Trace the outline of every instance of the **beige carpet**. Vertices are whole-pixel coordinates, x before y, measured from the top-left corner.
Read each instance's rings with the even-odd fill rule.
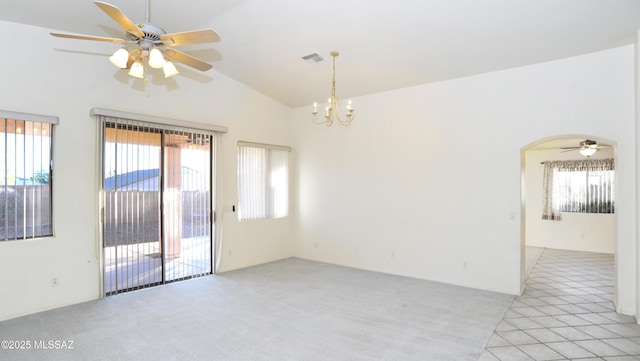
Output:
[[[494,330],[513,301],[513,296],[291,258],[259,266],[114,296],[104,299],[11,320],[0,322],[0,340],[46,341],[50,340],[73,341],[73,350],[0,350],[0,360],[248,360],[399,360],[476,361]]]

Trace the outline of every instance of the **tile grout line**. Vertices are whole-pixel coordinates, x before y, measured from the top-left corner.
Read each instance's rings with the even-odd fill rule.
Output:
[[[593,357],[602,360],[606,357],[615,356],[628,357],[624,360],[640,360],[640,328],[633,317],[617,314],[613,305],[613,255],[572,251],[544,249],[529,273],[525,290],[521,296],[516,297],[489,339],[478,361],[551,360],[566,360],[576,358]],[[496,340],[500,341],[498,346],[491,345]],[[580,327],[584,330],[588,327],[591,333],[583,332]]]

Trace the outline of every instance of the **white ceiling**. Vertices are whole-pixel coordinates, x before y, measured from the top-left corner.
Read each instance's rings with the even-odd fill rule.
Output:
[[[151,0],[150,21],[170,33],[213,27],[221,36],[221,43],[184,47],[180,49],[211,63],[216,70],[292,107],[309,106],[315,101],[325,102],[331,90],[331,68],[329,52],[335,49],[341,53],[337,60],[337,96],[345,98],[569,57],[633,43],[640,25],[640,0],[399,0],[393,1],[367,0],[329,0],[319,1],[295,0]],[[59,31],[101,36],[123,37],[123,31],[90,0],[5,0],[0,2],[0,20],[36,25]],[[106,0],[122,10],[134,22],[144,21],[145,0]],[[314,52],[321,54],[329,61],[312,65],[300,58]],[[182,76],[198,77],[216,83],[210,72],[203,75],[184,70]],[[118,45],[104,42],[105,54],[114,51]]]

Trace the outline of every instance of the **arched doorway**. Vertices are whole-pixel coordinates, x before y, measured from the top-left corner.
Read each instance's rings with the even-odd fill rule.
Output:
[[[543,183],[544,163],[551,161],[583,160],[587,158],[579,152],[580,144],[586,140],[596,141],[597,147],[595,154],[589,155],[588,159],[614,159],[615,165],[615,143],[606,139],[590,135],[564,135],[541,139],[522,148],[521,153],[521,193],[522,197],[521,240],[521,290],[524,291],[526,278],[532,267],[532,262],[536,262],[537,256],[530,254],[547,248],[586,252],[603,253],[616,255],[617,249],[617,217],[615,213],[563,212],[561,221],[547,220],[542,220],[543,196]]]

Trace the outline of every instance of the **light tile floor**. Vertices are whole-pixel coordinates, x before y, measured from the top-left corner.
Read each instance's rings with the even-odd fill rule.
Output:
[[[501,323],[497,327],[478,361],[580,360],[585,361],[605,360],[610,361],[627,361],[640,360],[640,326],[633,317],[616,313],[613,302],[614,284],[614,255],[545,249],[526,281],[526,289],[523,295],[516,298]]]

